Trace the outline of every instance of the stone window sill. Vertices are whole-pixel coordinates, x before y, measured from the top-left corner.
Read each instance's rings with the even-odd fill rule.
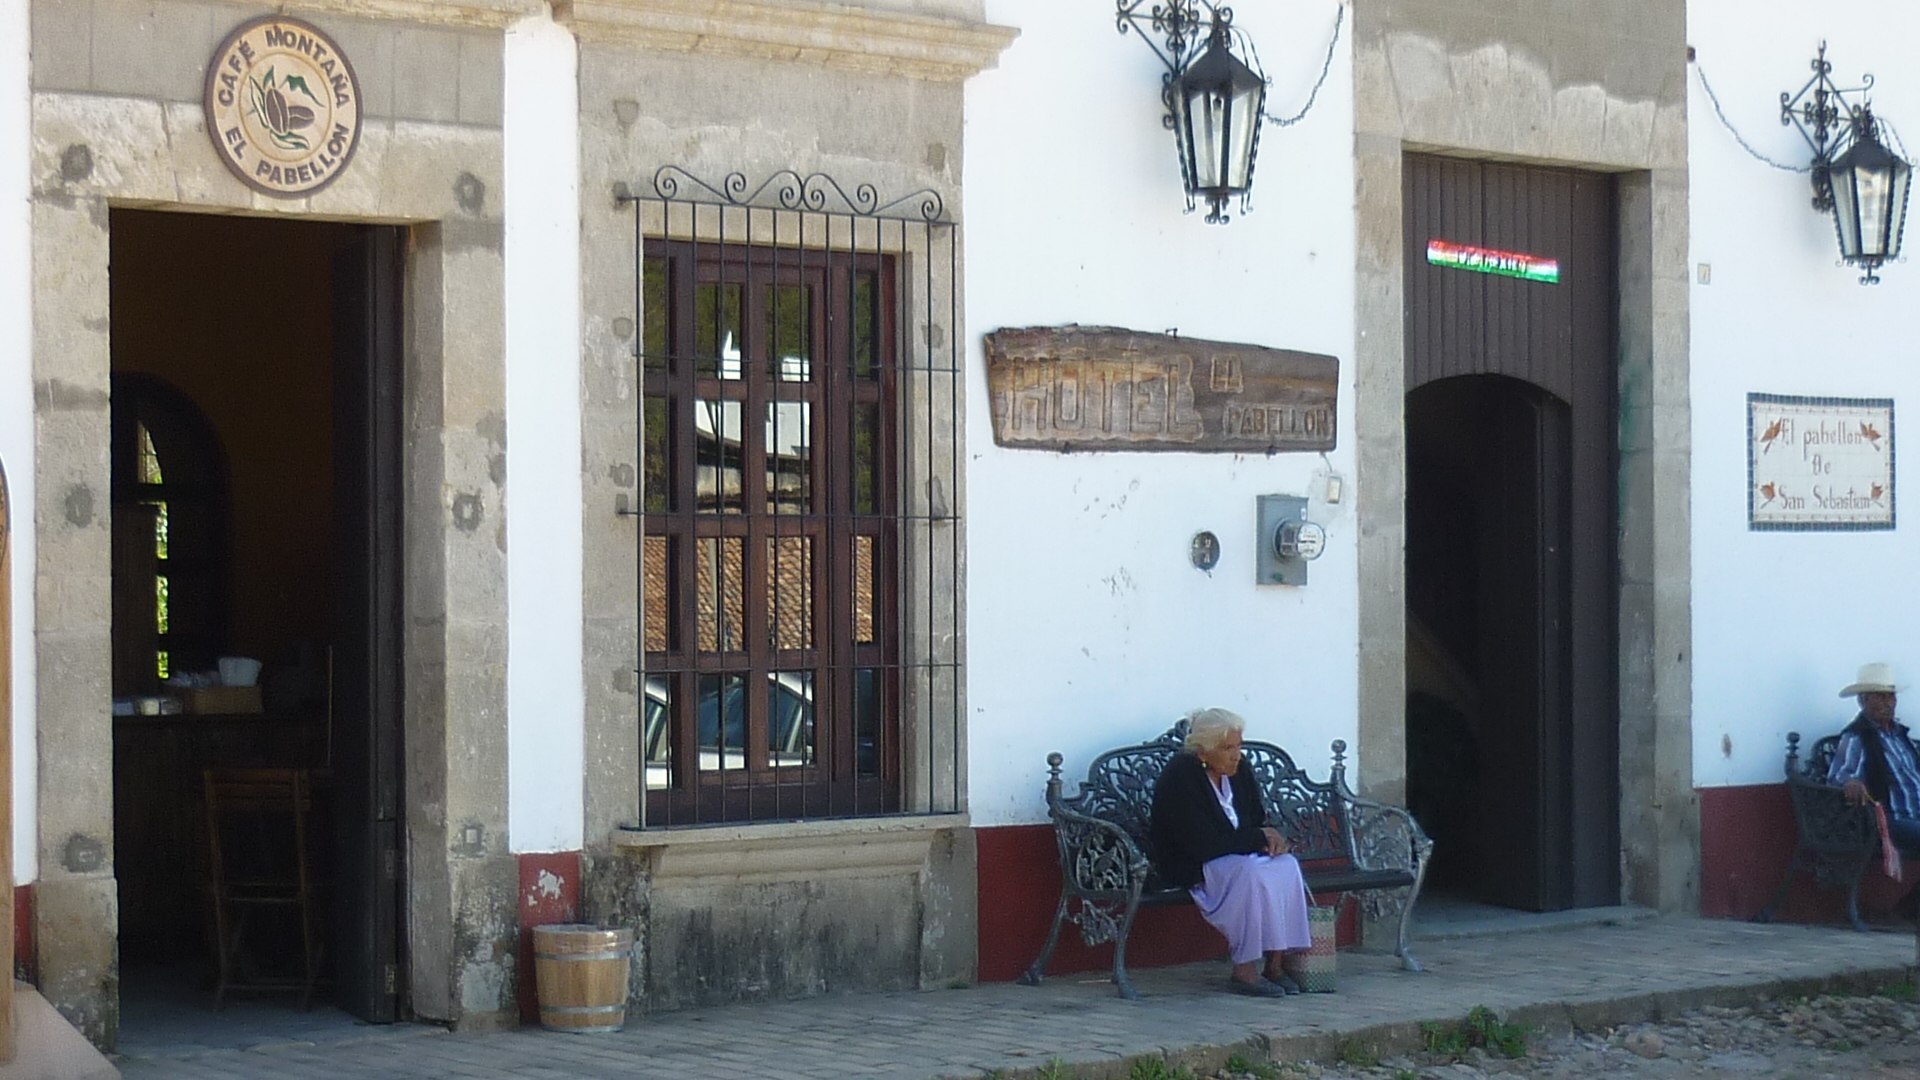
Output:
[[[621,830],[614,837],[615,848],[629,857],[647,860],[656,886],[669,880],[741,883],[756,881],[816,880],[825,877],[878,877],[920,873],[939,834],[970,828],[970,815],[959,813],[897,817]]]

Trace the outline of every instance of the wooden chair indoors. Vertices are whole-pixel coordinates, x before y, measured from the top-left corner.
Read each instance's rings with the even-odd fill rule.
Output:
[[[310,771],[293,768],[229,768],[204,770],[208,877],[216,967],[215,1006],[220,1008],[228,991],[301,991],[301,1010],[310,1008],[322,953],[315,909],[319,902],[308,846],[313,805]],[[265,916],[272,911],[288,912],[299,927],[298,973],[288,973],[284,962],[274,971],[275,926],[286,927],[285,920]]]

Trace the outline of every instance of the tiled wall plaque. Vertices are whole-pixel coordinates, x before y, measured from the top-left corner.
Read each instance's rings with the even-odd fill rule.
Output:
[[[1747,395],[1749,454],[1749,528],[1755,530],[1839,531],[1894,529],[1895,521],[1894,402],[1890,399],[1805,397],[1751,393]]]
[[[994,438],[1003,447],[1057,450],[1169,450],[1231,452],[1321,451],[1334,449],[1338,359],[1326,355],[1114,328],[1070,326],[995,330],[985,338]]]

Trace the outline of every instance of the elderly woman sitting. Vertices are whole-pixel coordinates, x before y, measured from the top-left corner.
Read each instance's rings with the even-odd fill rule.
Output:
[[[1155,865],[1168,883],[1188,888],[1206,920],[1227,937],[1233,966],[1230,988],[1245,995],[1272,996],[1301,992],[1298,984],[1287,972],[1286,954],[1310,948],[1308,901],[1300,868],[1287,838],[1268,823],[1253,771],[1241,756],[1244,719],[1228,710],[1212,708],[1191,713],[1184,750],[1165,767],[1155,787],[1150,830]]]

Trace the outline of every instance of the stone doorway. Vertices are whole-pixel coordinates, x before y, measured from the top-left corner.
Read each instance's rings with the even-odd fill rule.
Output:
[[[1615,179],[1606,174],[1411,155],[1405,161],[1407,712],[1408,806],[1436,828],[1436,886],[1455,885],[1483,903],[1535,911],[1615,904],[1619,896],[1618,590],[1615,545],[1618,455]]]
[[[149,1023],[178,1026],[220,981],[256,986],[226,995],[286,1007],[330,998],[362,1020],[395,1020],[398,995],[400,680],[400,233],[378,226],[118,210],[111,213],[114,804],[124,1033],[137,1044]],[[253,809],[215,819],[206,780],[211,770],[294,769],[311,799],[301,816]],[[218,835],[227,878],[294,879],[305,864],[304,903],[224,906],[214,919],[212,840]]]

